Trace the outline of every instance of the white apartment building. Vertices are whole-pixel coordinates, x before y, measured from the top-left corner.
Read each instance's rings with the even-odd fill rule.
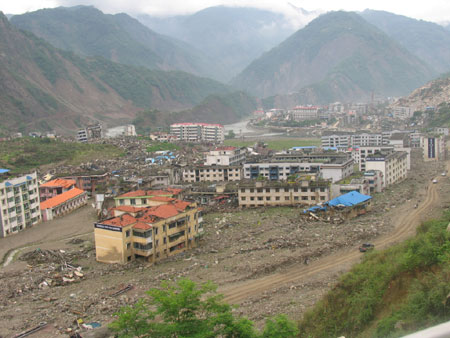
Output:
[[[412,117],[414,112],[414,109],[410,107],[406,107],[400,106],[398,107],[394,107],[392,110],[393,117],[396,118],[404,120]]]
[[[294,108],[289,110],[288,111],[288,115],[292,120],[297,121],[310,120],[314,120],[319,118],[319,112],[320,108],[316,106],[298,106]]]
[[[182,169],[182,173],[181,178],[183,182],[193,183],[198,182],[218,182],[237,181],[241,181],[241,174],[242,168],[239,166],[200,166],[196,167],[187,167]]]
[[[395,183],[399,182],[407,177],[407,152],[394,152],[386,154],[379,153],[366,157],[366,171],[377,170],[381,172],[383,177],[383,188]]]
[[[445,159],[446,149],[446,143],[444,134],[439,136],[420,136],[420,146],[423,151],[423,157],[424,161],[436,161]]]
[[[337,134],[325,135],[321,137],[322,147],[346,147],[369,146],[381,146],[387,143],[387,141],[383,139],[383,134],[359,133],[354,134]]]
[[[248,163],[244,164],[244,179],[256,179],[259,177],[263,177],[271,181],[285,181],[293,174],[305,172],[319,174],[324,179],[330,179],[335,182],[349,176],[353,173],[353,167],[354,161],[350,158],[342,161],[338,161],[326,163],[290,162],[282,162]]]
[[[224,140],[224,126],[219,124],[195,123],[175,123],[170,126],[170,134],[175,135],[179,141],[180,140],[190,142],[205,142],[222,143]]]
[[[11,178],[0,175],[0,237],[4,237],[13,234],[37,224],[41,221],[40,204],[37,176],[36,172],[31,174],[15,178]],[[9,170],[0,169],[0,173],[6,174]]]
[[[227,147],[218,147],[214,150],[211,150],[206,156],[205,165],[209,166],[211,165],[226,166],[230,166],[239,165],[245,162],[246,156],[246,148],[238,148],[229,146]]]
[[[328,181],[321,181],[304,180],[294,183],[288,183],[261,181],[246,182],[239,185],[238,192],[238,202],[240,207],[254,207],[267,206],[290,205],[314,205],[330,200],[330,187]]]

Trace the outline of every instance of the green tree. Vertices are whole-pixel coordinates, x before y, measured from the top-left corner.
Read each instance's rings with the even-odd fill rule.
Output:
[[[228,134],[224,137],[227,139],[234,139],[236,135],[235,134],[233,130],[229,130]]]
[[[295,337],[298,331],[294,323],[285,316],[280,316],[268,321],[262,335],[255,329],[253,322],[244,317],[237,317],[233,315],[231,306],[223,302],[223,295],[216,293],[217,286],[210,282],[199,285],[188,279],[181,279],[176,283],[163,282],[160,289],[154,288],[147,292],[150,297],[138,301],[135,305],[123,307],[116,315],[117,319],[109,326],[112,330],[116,331],[119,337],[142,337],[181,338],[185,337],[204,338],[222,337],[227,338],[256,338],[260,337],[269,338],[284,338]]]

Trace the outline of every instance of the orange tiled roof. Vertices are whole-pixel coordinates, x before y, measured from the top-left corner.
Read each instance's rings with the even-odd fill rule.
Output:
[[[168,191],[174,194],[175,195],[177,195],[182,192],[183,189],[173,188],[167,188],[167,192]]]
[[[67,189],[76,184],[76,180],[66,179],[56,178],[58,179],[51,180],[39,186],[42,187],[60,187],[65,188]]]
[[[139,190],[133,191],[117,196],[117,198],[132,197],[142,197],[149,196],[168,195],[172,195],[180,192],[182,190],[180,189],[173,189],[169,190],[169,188],[167,191],[161,190],[149,190],[147,191],[143,190]]]
[[[153,227],[149,224],[143,222],[139,222],[139,220],[135,225],[131,226],[135,229],[144,230],[148,230],[152,228]]]
[[[174,205],[170,204],[166,204],[168,205],[162,205],[150,208],[150,209],[146,211],[146,215],[151,215],[164,219],[172,217],[178,215],[179,213],[177,209]]]
[[[123,227],[124,227],[137,222],[137,219],[127,214],[124,214],[124,215],[110,219],[105,220],[101,222],[101,224],[114,226]]]
[[[184,211],[186,208],[187,207],[192,203],[190,202],[185,201],[177,200],[176,201],[174,204],[174,205],[177,209],[182,210]]]
[[[164,196],[155,196],[148,198],[153,201],[167,202],[171,202],[176,200],[175,198]]]
[[[142,210],[146,208],[147,207],[137,207],[125,205],[121,206],[117,206],[110,209],[113,210],[117,210],[125,212],[130,212],[135,213]]]
[[[47,200],[46,200],[40,204],[40,208],[41,210],[53,208],[59,205],[64,203],[69,200],[78,196],[84,193],[86,193],[85,191],[77,188],[74,188],[53,197]]]

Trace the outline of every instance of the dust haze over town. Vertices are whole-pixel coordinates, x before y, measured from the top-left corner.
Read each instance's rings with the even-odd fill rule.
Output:
[[[449,211],[450,195],[448,148],[450,117],[450,5],[437,0],[421,4],[380,1],[190,1],[21,1],[0,5],[0,337],[128,337],[132,336],[291,337],[398,337],[428,329],[450,333]]]

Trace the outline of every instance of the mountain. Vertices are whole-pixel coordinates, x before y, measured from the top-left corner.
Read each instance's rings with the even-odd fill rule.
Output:
[[[44,9],[29,13],[13,16],[10,21],[18,28],[29,31],[56,47],[87,56],[99,56],[114,62],[160,70],[181,70],[197,75],[208,76],[214,73],[210,69],[215,69],[216,65],[193,47],[184,42],[158,34],[148,28],[135,19],[125,14],[107,15],[93,7],[80,6],[66,8],[62,7],[51,9]]]
[[[230,88],[213,80],[197,77],[187,73],[176,71],[167,72],[161,71],[152,71],[142,67],[136,67],[119,64],[100,58],[82,58],[73,53],[59,50],[28,32],[19,30],[9,23],[6,17],[0,11],[0,108],[1,124],[0,131],[55,130],[66,134],[72,133],[79,127],[88,122],[99,121],[114,125],[129,121],[135,117],[137,111],[144,109],[175,110],[183,110],[191,108],[212,94],[224,94],[232,92]],[[214,113],[220,115],[220,110]]]
[[[408,96],[401,98],[395,102],[392,106],[403,106],[412,107],[415,109],[413,110],[422,111],[427,107],[437,107],[443,104],[450,104],[450,73],[448,73],[434,80],[429,82],[423,86],[412,91]]]
[[[158,17],[146,15],[140,15],[136,18],[155,31],[172,36],[187,42],[201,50],[209,56],[223,65],[227,71],[223,80],[229,80],[256,58],[282,41],[294,32],[299,26],[303,26],[318,14],[299,9],[293,8],[292,17],[287,17],[280,13],[253,8],[216,6],[204,9],[191,15],[168,17]]]
[[[435,23],[410,18],[383,11],[366,10],[360,14],[363,18],[383,31],[389,36],[397,41],[412,53],[433,67],[437,72],[442,73],[450,71],[450,31]]]
[[[298,92],[299,97],[312,103],[327,103],[335,100],[346,101],[352,100],[359,101],[369,99],[372,93],[388,96],[401,95],[431,79],[434,73],[427,65],[381,31],[367,22],[356,13],[338,11],[322,15],[300,30],[295,33],[282,43],[253,62],[230,83],[260,97]]]

